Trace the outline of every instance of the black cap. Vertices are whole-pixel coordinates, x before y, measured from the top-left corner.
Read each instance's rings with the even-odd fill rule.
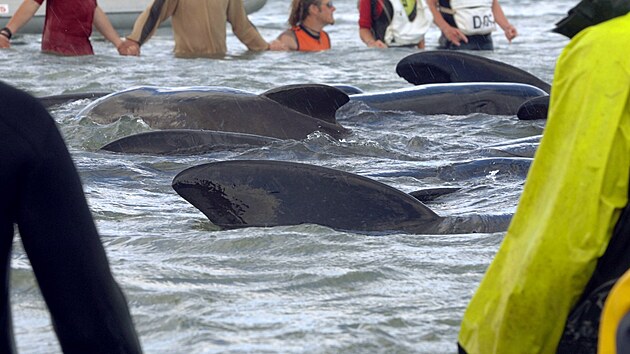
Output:
[[[576,6],[569,11],[568,16],[557,23],[553,31],[564,35],[571,38],[584,29],[619,16],[627,14],[630,10],[630,0],[583,0]]]

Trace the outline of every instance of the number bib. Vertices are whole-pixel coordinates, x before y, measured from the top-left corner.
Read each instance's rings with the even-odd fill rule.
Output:
[[[491,7],[493,2],[489,1],[451,1],[451,7],[454,13],[453,16],[457,26],[465,35],[475,35],[488,34],[495,30],[496,26]]]

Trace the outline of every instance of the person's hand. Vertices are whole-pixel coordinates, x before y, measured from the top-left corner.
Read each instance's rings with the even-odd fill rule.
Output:
[[[511,44],[512,39],[513,39],[518,35],[517,31],[515,27],[511,25],[508,25],[504,30],[505,36]]]
[[[139,56],[140,54],[140,46],[138,42],[129,39],[125,39],[117,48],[117,49],[120,55],[127,56]]]
[[[10,43],[9,39],[5,36],[1,34],[0,35],[0,48],[10,48]]]
[[[461,45],[461,42],[468,43],[468,40],[464,33],[462,32],[458,29],[449,25],[447,28],[441,29],[444,36],[451,42],[455,45],[457,46]]]
[[[287,51],[290,49],[289,48],[286,44],[281,41],[277,39],[275,39],[269,43],[269,50],[276,51]]]
[[[387,44],[380,40],[374,40],[366,43],[368,47],[373,48],[388,48]]]

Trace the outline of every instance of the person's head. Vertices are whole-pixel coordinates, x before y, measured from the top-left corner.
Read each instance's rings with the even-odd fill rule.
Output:
[[[332,0],[292,0],[291,12],[289,18],[289,24],[292,26],[296,26],[301,23],[306,19],[310,17],[324,25],[329,24],[334,24],[333,12],[335,11]]]

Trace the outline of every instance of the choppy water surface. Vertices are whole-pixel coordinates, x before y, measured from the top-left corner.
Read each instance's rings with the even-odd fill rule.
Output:
[[[482,157],[485,145],[540,134],[545,123],[519,121],[514,117],[475,114],[467,116],[420,116],[404,112],[375,112],[358,105],[343,108],[337,118],[354,133],[339,143],[315,133],[307,141],[289,141],[266,148],[225,152],[189,157],[120,156],[96,151],[108,141],[149,128],[131,117],[108,126],[99,126],[75,116],[89,101],[79,101],[52,109],[83,178],[85,190],[115,274],[126,294],[146,353],[326,352],[453,353],[463,311],[504,234],[485,234],[429,236],[406,235],[370,236],[336,231],[316,225],[217,231],[202,214],[174,193],[169,183],[182,169],[205,162],[229,159],[271,159],[300,161],[368,175],[430,167]],[[228,38],[229,55],[220,60],[172,58],[172,36],[165,30],[144,46],[141,58],[119,57],[107,43],[95,41],[96,56],[73,59],[39,54],[39,35],[18,37],[12,50],[0,51],[0,79],[37,95],[92,91],[114,91],[138,85],[176,86],[215,85],[260,92],[285,84],[304,83],[350,84],[371,92],[410,86],[395,74],[396,62],[415,51],[411,49],[372,50],[365,47],[358,38],[356,0],[335,0],[337,24],[328,28],[335,48],[324,53],[248,53],[233,35]],[[504,10],[521,35],[510,45],[500,33],[494,33],[496,51],[482,55],[515,65],[551,82],[556,58],[568,40],[549,31],[574,3],[570,1],[504,0]],[[513,212],[522,189],[523,177],[507,174],[491,173],[462,179],[416,178],[408,176],[376,178],[404,191],[440,186],[457,186],[463,189],[429,204],[439,215]],[[54,353],[59,351],[48,316],[28,263],[17,238],[12,263],[12,299],[18,348],[23,353]],[[290,1],[270,0],[262,10],[249,17],[269,40],[283,30]],[[434,27],[427,37],[429,48],[434,48],[439,33]]]

